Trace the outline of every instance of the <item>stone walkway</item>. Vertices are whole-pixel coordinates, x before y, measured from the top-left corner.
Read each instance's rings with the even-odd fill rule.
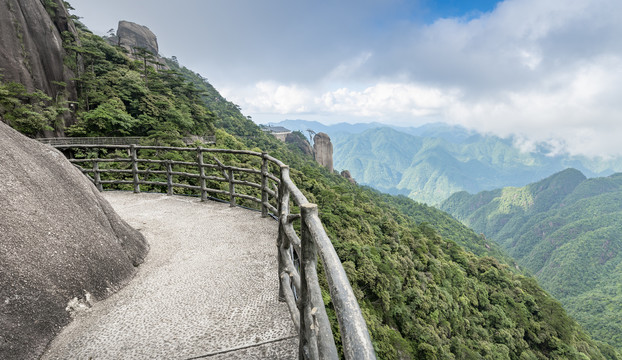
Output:
[[[104,196],[125,220],[144,234],[151,246],[150,253],[132,281],[117,293],[85,310],[77,313],[74,319],[50,345],[42,359],[297,359],[297,338],[286,304],[278,302],[276,248],[277,224],[270,218],[262,219],[259,213],[211,201],[202,203],[195,198],[149,194],[136,194],[125,192],[105,192]]]

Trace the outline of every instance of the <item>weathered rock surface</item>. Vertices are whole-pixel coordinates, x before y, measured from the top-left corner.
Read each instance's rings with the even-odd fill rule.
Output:
[[[164,59],[159,56],[159,49],[156,35],[151,31],[148,27],[131,22],[122,20],[118,24],[116,35],[108,39],[109,43],[123,47],[128,51],[128,54],[132,59],[141,60],[143,59],[137,55],[140,49],[144,49],[153,54],[155,63],[150,64],[159,69],[167,69]]]
[[[289,144],[293,144],[297,147],[306,155],[311,155],[313,154],[313,150],[311,146],[307,140],[302,136],[298,135],[294,133],[288,133],[285,138],[285,142]]]
[[[356,182],[354,178],[352,176],[349,170],[344,170],[340,173],[342,177],[343,177],[351,183],[354,184],[356,184]]]
[[[0,122],[0,359],[39,358],[48,343],[71,318],[67,309],[70,302],[79,307],[80,299],[86,302],[104,298],[125,284],[135,274],[135,266],[142,262],[148,250],[148,246],[143,236],[121,220],[92,184],[55,149],[27,138]]]
[[[64,89],[54,82],[63,82],[67,84],[65,95],[68,100],[75,101],[77,97],[74,83],[70,80],[76,76],[64,65],[63,58],[65,54],[61,33],[65,30],[77,37],[77,32],[72,22],[62,0],[53,0],[56,5],[53,17],[48,13],[40,0],[0,0],[0,56],[0,73],[5,81],[21,83],[31,92],[37,89],[42,91],[54,98]],[[72,115],[68,114],[65,120],[66,125],[70,125],[73,120]],[[62,135],[62,129],[58,129],[56,135]]]
[[[126,49],[131,54],[135,54],[137,48],[143,48],[155,55],[159,55],[159,50],[156,36],[148,27],[124,20],[118,22],[118,27],[116,35],[117,37],[118,45]]]
[[[331,142],[330,137],[325,133],[321,132],[314,135],[314,146],[315,158],[317,162],[321,165],[325,167],[332,172],[333,170],[333,146]]]

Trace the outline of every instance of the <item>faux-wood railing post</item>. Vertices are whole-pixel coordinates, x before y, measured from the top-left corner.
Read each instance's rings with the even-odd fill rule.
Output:
[[[172,194],[173,196],[173,190],[172,171],[172,161],[167,159],[166,164],[167,186],[167,195],[171,196]]]
[[[339,359],[331,328],[325,309],[317,275],[317,251],[314,239],[307,220],[318,215],[318,209],[316,204],[308,203],[300,206],[301,214],[301,287],[300,320],[300,354],[302,358],[304,350],[308,351],[309,359]]]
[[[279,278],[279,301],[285,301],[284,291],[289,291],[289,289],[283,289],[283,285],[280,279],[280,275],[285,271],[285,265],[282,258],[281,249],[285,240],[286,242],[286,236],[283,223],[287,218],[289,214],[289,192],[284,178],[289,177],[289,166],[282,166],[280,169],[279,201],[278,207],[279,213],[279,222],[277,244],[278,270]]]
[[[199,172],[200,177],[201,197],[201,201],[206,201],[207,199],[206,183],[205,174],[204,163],[203,152],[201,147],[197,147],[197,153]]]
[[[133,145],[130,145],[130,152],[132,168],[133,179],[134,193],[139,193],[140,191],[139,181],[138,174],[137,151],[135,145],[131,144]]]
[[[228,171],[230,200],[230,204],[231,208],[236,206],[236,202],[234,194],[235,192],[234,176],[233,169],[229,168]]]
[[[268,217],[268,210],[266,204],[268,201],[268,194],[266,190],[268,185],[267,176],[268,168],[267,157],[267,153],[263,152],[261,158],[262,158],[261,173],[261,200],[262,202],[261,207],[262,217]]]
[[[102,193],[103,189],[101,182],[101,177],[97,160],[96,159],[93,163],[93,172],[94,176],[93,177],[94,183],[98,190]]]

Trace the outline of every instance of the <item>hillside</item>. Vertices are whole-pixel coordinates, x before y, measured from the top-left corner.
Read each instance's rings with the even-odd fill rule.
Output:
[[[429,124],[418,127],[388,127],[378,123],[360,124],[339,124],[328,126],[319,123],[300,120],[287,120],[276,124],[294,130],[312,130],[325,132],[330,135],[334,146],[334,169],[348,169],[358,182],[388,193],[405,195],[415,200],[437,206],[454,192],[465,191],[472,193],[508,186],[523,186],[569,167],[575,167],[591,177],[609,175],[617,171],[622,171],[622,159],[589,159],[564,155],[551,156],[546,149],[537,149],[531,152],[523,152],[514,145],[514,138],[502,139],[495,136],[479,134],[461,127],[442,124]]]
[[[291,176],[310,201],[319,204],[321,217],[347,272],[369,328],[379,359],[538,359],[557,358],[580,359],[619,359],[610,346],[593,341],[564,310],[561,305],[540,288],[534,279],[519,274],[493,257],[500,255],[497,249],[480,236],[439,211],[401,197],[393,197],[353,184],[321,167],[297,148],[283,143],[264,133],[233,104],[227,101],[204,79],[170,59],[171,70],[158,71],[140,61],[130,61],[120,50],[81,28],[81,44],[74,44],[79,59],[85,47],[84,60],[75,64],[81,72],[77,124],[66,131],[71,134],[92,136],[111,135],[146,135],[159,144],[178,144],[181,136],[189,134],[201,135],[213,131],[217,136],[216,146],[237,149],[247,148],[267,151],[291,166]],[[91,64],[88,68],[81,69],[79,63]],[[466,251],[460,244],[473,251]]]
[[[469,226],[497,242],[523,267],[535,275],[543,287],[562,302],[564,306],[593,336],[618,348],[622,348],[622,236],[622,174],[615,174],[608,177],[588,179],[578,170],[567,169],[541,181],[519,188],[505,188],[471,195],[464,192],[455,194],[443,203],[442,207]]]

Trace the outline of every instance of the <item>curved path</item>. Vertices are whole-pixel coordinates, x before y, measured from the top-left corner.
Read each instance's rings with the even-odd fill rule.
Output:
[[[211,201],[201,203],[197,198],[148,194],[136,194],[125,192],[105,192],[104,196],[125,220],[144,234],[151,246],[147,259],[138,269],[136,276],[121,290],[103,301],[97,302],[89,309],[77,312],[74,319],[49,346],[42,359],[297,359],[297,337],[286,304],[278,302],[278,286],[276,252],[277,225],[272,219],[262,218],[259,213]]]

